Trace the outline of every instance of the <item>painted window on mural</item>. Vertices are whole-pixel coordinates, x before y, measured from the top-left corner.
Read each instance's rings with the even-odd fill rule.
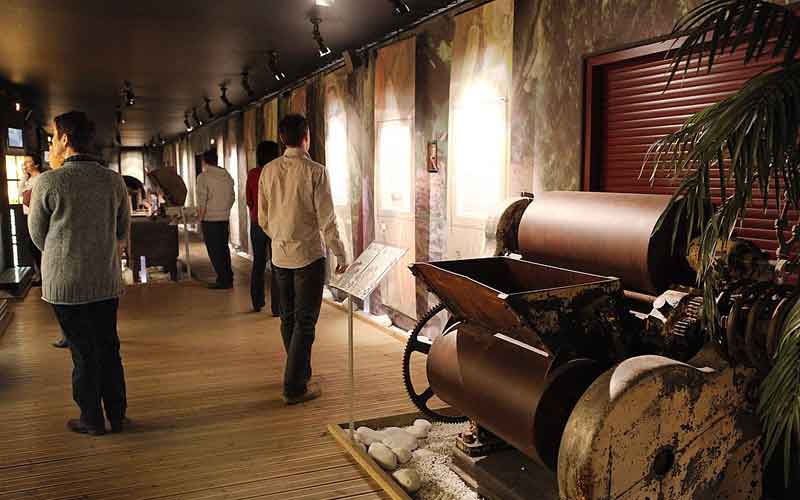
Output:
[[[499,203],[503,196],[507,155],[507,100],[494,94],[489,86],[478,83],[467,89],[460,104],[454,108],[453,141],[454,158],[451,159],[454,170],[455,217],[471,219],[485,219]]]
[[[144,161],[142,151],[123,151],[121,155],[121,174],[127,176],[134,177],[143,183],[145,182],[144,169]]]
[[[327,167],[334,205],[339,206],[346,206],[349,202],[349,189],[347,125],[345,113],[337,113],[328,117],[326,125],[327,129],[325,150]]]
[[[412,120],[393,120],[378,123],[379,179],[380,210],[402,213],[410,213],[412,209]]]
[[[5,158],[8,199],[10,205],[22,204],[20,189],[20,185],[24,177],[24,156],[17,156],[7,155]]]

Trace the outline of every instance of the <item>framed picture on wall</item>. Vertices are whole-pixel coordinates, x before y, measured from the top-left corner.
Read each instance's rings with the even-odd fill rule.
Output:
[[[9,127],[7,136],[8,140],[8,147],[20,149],[24,148],[23,134],[23,130],[18,128]]]

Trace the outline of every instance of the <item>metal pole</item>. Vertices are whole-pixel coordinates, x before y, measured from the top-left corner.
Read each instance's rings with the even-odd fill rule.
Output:
[[[184,207],[181,207],[181,218],[183,221],[185,236],[184,244],[185,246],[186,261],[187,273],[189,281],[192,281],[191,268],[190,245],[189,236],[189,231],[188,222],[186,218],[185,213]]]
[[[354,353],[353,330],[353,316],[354,312],[353,305],[353,297],[349,295],[348,300],[348,367],[349,379],[349,406],[348,404],[350,439],[355,442],[354,415]]]

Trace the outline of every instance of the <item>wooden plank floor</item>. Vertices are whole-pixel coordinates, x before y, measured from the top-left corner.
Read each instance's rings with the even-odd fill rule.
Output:
[[[71,398],[69,352],[49,346],[59,332],[51,309],[39,299],[39,289],[34,289],[25,301],[14,305],[15,318],[0,345],[0,499],[121,499],[387,499],[325,432],[325,424],[347,420],[345,315],[333,307],[323,306],[314,353],[314,370],[324,387],[321,399],[294,407],[284,406],[280,399],[284,357],[277,318],[249,312],[248,280],[240,274],[247,263],[237,262],[237,287],[232,291],[210,291],[197,282],[131,287],[122,301],[119,322],[129,399],[129,415],[134,423],[129,433],[92,437],[71,434],[64,427],[66,419],[78,416]],[[403,388],[400,373],[401,343],[361,322],[356,322],[356,360],[358,387],[357,418],[365,419],[413,411]],[[202,262],[194,262],[203,275]]]

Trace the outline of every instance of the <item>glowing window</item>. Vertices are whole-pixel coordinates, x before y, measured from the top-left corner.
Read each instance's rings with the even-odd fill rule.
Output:
[[[455,106],[453,128],[454,156],[451,160],[454,169],[453,192],[455,196],[455,217],[473,219],[485,219],[503,197],[507,152],[507,109],[505,100],[494,95],[487,86],[478,84],[470,88],[464,95],[460,106]]]
[[[22,202],[20,191],[20,185],[25,176],[24,171],[24,156],[15,156],[7,155],[5,158],[6,168],[7,188],[9,204],[14,205],[21,204]]]
[[[325,149],[327,166],[334,205],[339,206],[349,205],[349,183],[348,150],[346,119],[344,113],[338,113],[329,117],[327,123],[327,133]]]
[[[412,208],[412,133],[410,120],[396,120],[378,123],[378,148],[379,207],[383,210],[406,213],[410,213]]]

